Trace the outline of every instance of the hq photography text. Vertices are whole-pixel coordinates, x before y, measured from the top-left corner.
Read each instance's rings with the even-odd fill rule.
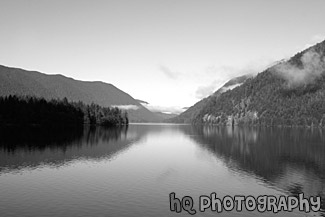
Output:
[[[222,198],[218,198],[216,193],[214,192],[209,195],[211,196],[203,195],[199,196],[199,211],[204,212],[208,210],[219,213],[226,211],[229,212],[240,212],[244,210],[251,211],[266,212],[271,212],[276,213],[285,211],[290,212],[296,209],[297,210],[308,213],[312,211],[317,213],[321,208],[321,198],[318,196],[305,198],[304,194],[302,193],[297,196],[286,196],[282,195],[277,197],[273,195],[248,196],[236,195],[238,196],[231,196],[227,195]],[[192,215],[196,215],[197,211],[194,207],[194,202],[193,198],[189,196],[185,196],[181,198],[177,198],[175,192],[169,193],[170,211],[178,213],[185,211]]]

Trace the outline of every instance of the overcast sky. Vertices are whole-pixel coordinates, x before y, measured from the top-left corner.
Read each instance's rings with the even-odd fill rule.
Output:
[[[112,84],[134,97],[148,102],[153,106],[169,109],[187,107],[211,93],[233,76],[257,72],[273,62],[293,55],[307,46],[325,39],[324,19],[325,0],[209,0],[116,0],[112,1],[54,0],[19,0],[0,0],[0,64],[8,66],[40,71],[47,74],[60,74],[80,80],[94,81],[99,80]]]

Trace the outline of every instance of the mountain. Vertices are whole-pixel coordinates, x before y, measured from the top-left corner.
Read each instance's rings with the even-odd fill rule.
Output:
[[[27,71],[22,69],[6,67],[0,65],[0,96],[13,95],[29,95],[39,97],[43,97],[46,99],[62,99],[65,97],[70,101],[81,101],[87,104],[94,103],[105,107],[112,106],[116,106],[122,109],[127,109],[129,116],[130,122],[154,122],[161,121],[162,119],[147,109],[128,94],[117,88],[114,85],[98,81],[93,82],[76,80],[62,75],[49,75],[34,71]]]
[[[232,79],[227,82],[220,88],[210,96],[203,99],[198,102],[179,115],[173,118],[167,120],[165,120],[169,122],[180,123],[191,123],[196,116],[198,115],[202,108],[204,108],[206,104],[207,105],[209,101],[219,97],[222,93],[232,89],[243,84],[246,80],[252,76],[253,75],[245,75],[237,77],[236,77]]]
[[[325,40],[303,51],[298,53],[287,61],[281,61],[263,71],[253,78],[247,79],[242,85],[223,93],[218,97],[214,97],[202,106],[200,110],[193,119],[193,123],[203,123],[227,125],[240,125],[287,126],[306,126],[313,127],[317,126],[321,127],[325,127]]]

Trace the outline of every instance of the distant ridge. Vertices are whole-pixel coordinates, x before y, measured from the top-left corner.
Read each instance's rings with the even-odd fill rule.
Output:
[[[56,75],[49,75],[34,71],[29,71],[17,68],[7,67],[0,64],[0,96],[13,95],[28,95],[40,97],[44,97],[46,99],[61,99],[65,97],[70,101],[81,101],[87,104],[94,103],[103,106],[122,106],[126,106],[129,116],[130,122],[154,122],[161,121],[162,119],[147,109],[131,96],[111,84],[98,81],[81,81],[58,74]]]
[[[199,101],[195,104],[179,115],[173,118],[166,120],[167,122],[182,123],[191,123],[196,116],[201,110],[210,100],[214,100],[219,97],[222,93],[228,90],[230,90],[244,83],[248,78],[252,77],[252,75],[245,75],[237,77],[236,77],[230,80],[224,84],[224,85],[211,95]]]

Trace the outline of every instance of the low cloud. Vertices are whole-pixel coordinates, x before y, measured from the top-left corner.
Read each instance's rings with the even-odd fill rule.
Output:
[[[139,107],[135,105],[112,105],[112,107],[118,107],[119,109],[126,110],[135,110],[139,109]]]
[[[225,92],[229,90],[231,90],[237,87],[242,85],[244,83],[239,83],[232,85],[225,87],[224,86],[221,90],[221,93]]]
[[[162,65],[160,65],[159,68],[159,70],[163,72],[167,77],[171,79],[175,79],[179,78],[179,77],[181,73],[176,71],[172,71],[171,69],[166,66]]]
[[[215,66],[210,66],[205,69],[205,74],[211,77],[212,76],[217,76],[220,81],[223,77],[223,82],[242,75],[255,75],[258,73],[263,71],[269,67],[276,63],[276,61],[272,59],[261,58],[261,59],[248,63],[244,65],[235,67],[236,66],[228,66],[226,65],[217,67]]]
[[[325,35],[319,34],[317,34],[312,37],[311,38],[309,43],[308,43],[301,49],[299,50],[303,50],[308,48],[324,40],[325,40]]]
[[[197,88],[195,92],[195,96],[197,99],[201,99],[206,97],[212,94],[228,81],[236,77],[244,75],[255,75],[258,73],[263,71],[274,63],[275,61],[268,59],[262,59],[258,61],[250,63],[240,67],[226,66],[222,66],[218,67],[212,66],[206,68],[203,74],[209,78],[210,78],[210,83],[205,84],[207,85],[202,85]],[[216,79],[212,80],[214,79],[212,78],[218,78]]]
[[[199,99],[205,98],[206,97],[210,95],[215,91],[218,86],[219,83],[215,80],[213,82],[208,85],[204,86],[199,86],[196,91],[195,93],[195,97]]]
[[[149,110],[153,112],[160,112],[170,114],[179,114],[186,110],[182,108],[177,106],[163,106],[147,104],[141,104]]]
[[[318,53],[311,50],[303,54],[303,55],[300,60],[301,60],[302,65],[300,66],[294,65],[288,62],[283,63],[278,65],[274,68],[276,73],[286,80],[289,87],[292,86],[297,86],[297,85],[313,83],[316,79],[323,75],[325,71],[325,57],[320,57],[322,56]]]

